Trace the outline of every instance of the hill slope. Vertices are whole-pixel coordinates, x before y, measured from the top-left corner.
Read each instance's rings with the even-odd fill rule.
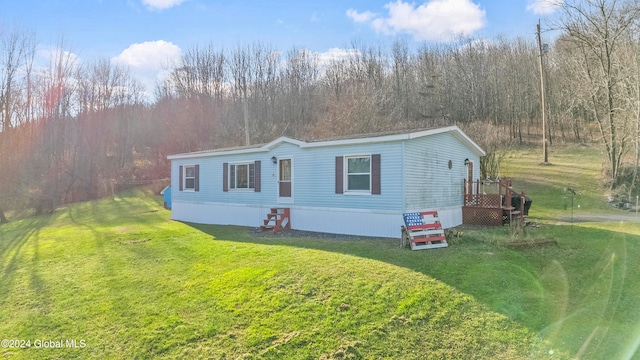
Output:
[[[158,200],[149,194],[131,193],[115,199],[79,204],[60,210],[50,217],[34,217],[2,226],[0,235],[0,333],[2,338],[30,341],[31,349],[1,348],[1,357],[31,358],[90,357],[111,358],[153,357],[274,358],[337,358],[350,356],[402,358],[528,358],[534,350],[535,333],[456,288],[410,267],[436,259],[436,252],[418,254],[398,249],[394,240],[367,240],[346,242],[312,239],[257,239],[243,228],[218,227],[213,237],[196,227],[168,220],[169,212],[160,208]],[[85,348],[66,348],[66,340],[75,340]],[[35,349],[44,344],[56,346],[61,339],[62,349]],[[407,267],[399,265],[407,255],[414,264]],[[387,262],[374,259],[381,256],[389,257]]]

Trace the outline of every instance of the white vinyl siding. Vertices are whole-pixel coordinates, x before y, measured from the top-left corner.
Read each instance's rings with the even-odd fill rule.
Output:
[[[467,158],[474,163],[474,177],[478,178],[479,157],[475,155],[455,137],[449,134],[439,134],[417,139],[406,143],[405,148],[404,161],[406,208],[410,210],[440,208],[462,206],[463,200],[463,183],[467,175],[467,168],[463,161]],[[453,166],[449,169],[449,160]]]

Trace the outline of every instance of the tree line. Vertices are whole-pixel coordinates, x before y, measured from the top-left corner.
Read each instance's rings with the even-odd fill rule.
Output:
[[[3,210],[26,209],[49,213],[61,204],[106,196],[124,186],[169,177],[168,154],[268,142],[280,136],[308,139],[328,138],[340,135],[458,124],[489,152],[482,162],[483,176],[498,176],[502,150],[516,144],[540,143],[542,127],[539,60],[542,55],[548,123],[546,129],[549,143],[598,141],[606,153],[604,172],[612,189],[624,188],[631,194],[636,185],[640,127],[640,42],[637,25],[639,7],[635,1],[578,0],[563,2],[561,20],[552,25],[560,35],[550,44],[548,53],[540,54],[533,30],[531,38],[461,39],[455,43],[414,46],[401,37],[388,46],[358,42],[329,60],[304,48],[292,48],[285,52],[260,42],[226,49],[211,44],[188,49],[163,82],[157,83],[153,101],[146,100],[142,86],[127,69],[103,59],[80,64],[62,41],[53,52],[47,69],[34,65],[37,42],[33,33],[20,29],[0,28],[0,222],[5,220]]]

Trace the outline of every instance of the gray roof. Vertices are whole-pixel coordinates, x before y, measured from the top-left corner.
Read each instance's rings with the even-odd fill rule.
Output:
[[[440,133],[450,132],[479,156],[484,156],[485,152],[480,147],[455,125],[451,126],[430,128],[425,129],[397,130],[365,134],[357,134],[334,137],[327,139],[319,139],[299,140],[287,137],[281,137],[265,144],[257,144],[246,146],[230,147],[172,155],[166,157],[171,160],[175,159],[190,158],[260,152],[266,152],[275,146],[284,142],[307,148],[367,143],[375,143],[404,140],[437,134]]]

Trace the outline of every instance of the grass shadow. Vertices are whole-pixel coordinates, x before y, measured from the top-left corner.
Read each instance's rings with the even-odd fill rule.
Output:
[[[13,287],[15,278],[18,274],[19,267],[26,265],[23,248],[31,238],[36,240],[34,257],[37,258],[38,254],[37,249],[38,245],[37,240],[40,230],[49,223],[51,219],[51,215],[42,215],[23,220],[18,228],[13,228],[12,223],[4,225],[0,237],[0,288],[5,289],[9,289]],[[41,291],[43,287],[41,279],[35,274],[33,269],[31,269],[31,279],[32,283],[37,289]],[[0,302],[4,301],[8,293],[7,291],[0,291]]]

